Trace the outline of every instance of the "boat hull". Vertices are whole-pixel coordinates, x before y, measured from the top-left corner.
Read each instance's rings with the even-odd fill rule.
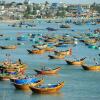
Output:
[[[70,61],[66,60],[66,63],[70,65],[81,65],[85,62],[83,61]]]
[[[26,91],[30,91],[30,88],[28,87],[32,86],[32,87],[40,85],[45,81],[41,80],[37,81],[39,82],[28,84],[19,84],[13,83],[16,89],[25,90]]]
[[[46,75],[51,74],[55,74],[62,68],[58,67],[52,70],[34,70],[38,73],[36,74],[41,74],[45,75],[48,74]]]
[[[39,50],[26,50],[31,54],[42,54],[46,51],[43,49]]]
[[[49,55],[47,56],[51,59],[64,59],[65,57],[65,55],[53,56]]]
[[[64,82],[59,83],[56,87],[50,88],[46,87],[48,88],[42,88],[30,87],[31,89],[34,93],[45,94],[55,93],[59,91],[64,85]]]
[[[100,65],[90,66],[86,65],[82,65],[82,66],[84,70],[93,71],[100,71]]]

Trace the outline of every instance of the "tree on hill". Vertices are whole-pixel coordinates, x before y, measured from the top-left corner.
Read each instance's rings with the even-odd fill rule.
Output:
[[[100,12],[100,4],[93,3],[90,8],[92,10],[94,10],[98,12],[99,14]]]

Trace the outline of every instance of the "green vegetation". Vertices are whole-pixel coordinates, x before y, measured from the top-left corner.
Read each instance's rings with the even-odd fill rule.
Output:
[[[93,10],[98,11],[99,14],[100,12],[100,4],[93,3],[90,8]]]

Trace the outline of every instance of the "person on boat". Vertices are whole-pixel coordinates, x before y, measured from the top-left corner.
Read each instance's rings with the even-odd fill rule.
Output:
[[[84,60],[86,57],[82,58],[81,57],[80,61]]]
[[[70,55],[72,55],[72,48],[69,48]]]
[[[22,64],[22,62],[20,58],[18,60],[19,65],[20,64]]]

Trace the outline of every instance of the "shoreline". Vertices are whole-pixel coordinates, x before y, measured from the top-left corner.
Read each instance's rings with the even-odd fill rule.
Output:
[[[58,21],[63,19],[61,18],[56,19],[50,18],[46,19],[46,18],[43,19],[29,19],[17,20],[9,20],[11,19],[7,20],[0,20],[0,23],[6,23],[11,24],[18,23],[22,21],[29,21],[42,20],[48,21],[51,20],[58,20]],[[64,17],[63,20],[65,19]]]
[[[7,23],[11,24],[22,21],[20,20],[0,20],[0,23]]]
[[[31,21],[35,19],[27,19],[15,20],[8,19],[6,20],[0,20],[0,23],[7,23],[11,24],[16,23],[23,21]]]
[[[45,20],[47,21],[52,20],[59,21],[63,20],[61,21],[68,19],[72,18],[71,19],[73,18],[75,20],[79,18],[73,17],[65,17],[63,18],[42,18],[38,19],[40,18],[30,19],[26,19],[14,20],[10,19],[0,20],[0,23],[7,23],[11,24],[20,22],[21,21],[30,21],[41,20]],[[87,20],[94,19],[98,19],[98,17],[94,17],[96,18],[87,18],[89,19],[85,18],[83,18],[81,19]]]

